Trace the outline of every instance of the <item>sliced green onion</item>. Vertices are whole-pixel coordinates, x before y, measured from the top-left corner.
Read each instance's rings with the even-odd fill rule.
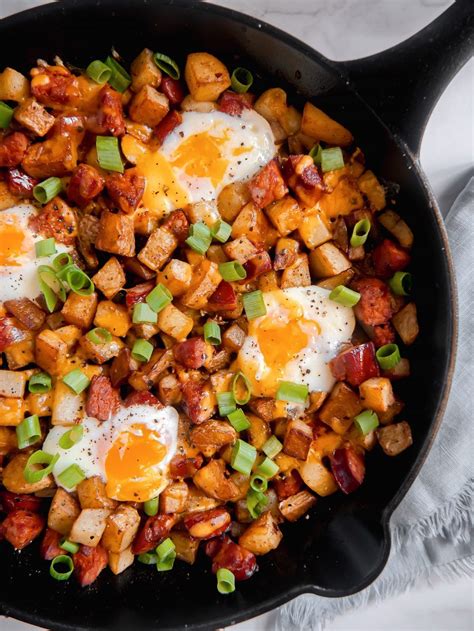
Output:
[[[64,537],[60,540],[59,547],[61,548],[68,552],[73,554],[78,552],[80,547],[79,544],[76,543],[69,540],[65,537]]]
[[[213,345],[217,345],[221,343],[221,331],[219,325],[215,322],[210,320],[204,324],[203,330],[204,336],[205,341]]]
[[[156,497],[149,500],[145,501],[143,506],[145,514],[149,516],[155,516],[158,512],[159,501],[159,497]]]
[[[189,226],[189,236],[184,242],[190,247],[199,254],[204,255],[207,251],[211,244],[212,240],[211,232],[208,226],[202,222],[198,222]]]
[[[19,450],[30,446],[37,442],[41,437],[41,431],[39,419],[38,415],[33,415],[26,418],[16,427],[16,431],[18,446]]]
[[[268,458],[273,458],[282,450],[283,446],[282,444],[276,436],[272,435],[263,445],[262,450]]]
[[[29,379],[28,388],[29,392],[34,393],[45,393],[51,390],[52,386],[52,381],[50,376],[46,373],[42,372],[34,375]]]
[[[227,415],[228,420],[236,431],[240,432],[249,428],[251,425],[248,419],[242,410],[239,408]]]
[[[14,113],[14,109],[12,108],[2,101],[0,101],[0,128],[4,129],[8,128]]]
[[[85,336],[94,344],[101,344],[110,342],[112,339],[112,334],[106,329],[102,327],[97,327],[90,330]]]
[[[344,167],[344,160],[342,151],[340,147],[334,147],[330,148],[321,150],[321,167],[323,172],[333,171]]]
[[[354,419],[354,424],[363,435],[367,434],[379,426],[379,420],[377,415],[374,411],[370,410],[364,410],[363,412],[357,415]]]
[[[62,471],[57,477],[59,482],[65,487],[69,489],[73,489],[81,482],[87,477],[84,472],[79,465],[74,463]]]
[[[359,302],[360,298],[360,294],[342,285],[339,285],[331,291],[329,295],[329,299],[342,305],[348,307],[353,307]]]
[[[40,289],[43,294],[47,307],[50,312],[53,312],[57,304],[58,298],[65,302],[66,298],[66,291],[61,281],[57,277],[55,270],[49,266],[41,265],[38,268],[38,281]]]
[[[66,280],[71,290],[75,293],[82,296],[91,295],[94,291],[95,287],[90,277],[78,267],[74,266],[70,266],[66,271]]]
[[[62,380],[67,386],[77,394],[81,393],[89,386],[90,382],[89,378],[79,369],[74,369],[65,375]]]
[[[231,413],[236,410],[236,403],[232,392],[221,392],[216,394],[219,411],[220,416],[227,416]]]
[[[366,218],[357,222],[354,227],[350,241],[350,245],[354,248],[364,245],[368,237],[371,227],[371,222]]]
[[[322,148],[319,143],[313,146],[309,153],[310,157],[312,157],[314,164],[318,166],[321,166],[321,162]]]
[[[158,317],[156,312],[146,303],[136,303],[133,308],[132,321],[134,324],[147,323],[157,323]]]
[[[146,303],[150,306],[152,310],[156,313],[160,312],[164,307],[171,303],[173,299],[173,295],[171,293],[164,285],[160,283],[146,296]]]
[[[59,273],[66,269],[71,265],[73,265],[73,260],[70,254],[66,252],[64,252],[57,255],[52,261],[52,265],[55,271]]]
[[[172,569],[176,558],[176,552],[175,545],[171,539],[167,538],[156,547],[156,553],[158,557],[157,566],[158,571],[167,571]]]
[[[57,252],[56,247],[55,238],[49,238],[44,240],[43,240],[36,243],[35,246],[36,257],[40,257],[49,256]]]
[[[288,401],[300,404],[304,404],[307,399],[309,391],[308,390],[308,386],[304,384],[298,384],[291,382],[284,381],[280,381],[276,396],[276,399],[279,400]]]
[[[263,297],[262,291],[258,290],[251,292],[243,295],[243,303],[246,314],[248,319],[251,320],[262,316],[266,314],[266,308],[265,303]]]
[[[233,448],[231,456],[231,465],[233,469],[245,475],[249,475],[257,456],[256,448],[241,439],[238,439]]]
[[[224,243],[229,239],[232,230],[232,226],[222,220],[218,220],[211,228],[211,234],[213,238],[222,243]]]
[[[376,357],[378,362],[380,366],[383,370],[389,370],[393,368],[400,362],[401,358],[399,348],[397,344],[388,344],[380,347],[376,352]]]
[[[71,448],[82,440],[84,430],[82,425],[76,425],[62,435],[59,440],[58,443],[61,448],[66,450]]]
[[[121,158],[118,141],[118,138],[110,136],[96,136],[96,143],[97,159],[101,168],[108,171],[112,171],[122,173],[124,172],[124,166]]]
[[[61,581],[68,580],[73,572],[74,568],[74,563],[71,557],[67,555],[58,555],[51,561],[50,568],[50,575],[56,580]],[[55,568],[64,564],[68,569],[65,571],[59,571]]]
[[[138,561],[144,564],[149,565],[156,565],[158,561],[158,556],[154,553],[146,552],[139,555],[138,556]]]
[[[251,385],[249,380],[243,372],[239,371],[234,375],[232,382],[232,392],[234,396],[235,402],[239,405],[246,405],[249,401],[251,397]],[[244,392],[243,396],[240,396],[237,394],[243,390]]]
[[[23,474],[26,481],[33,484],[40,481],[50,474],[59,458],[59,454],[51,455],[41,450],[38,450],[29,457],[24,470]],[[46,465],[43,467],[38,469],[36,465]]]
[[[132,357],[138,361],[145,362],[149,360],[153,352],[154,348],[152,344],[148,341],[144,339],[137,339],[134,344],[131,353]]]
[[[262,493],[266,491],[268,487],[268,482],[267,478],[261,475],[256,474],[251,477],[250,482],[250,486],[254,491],[258,492],[262,492]]]
[[[153,57],[155,63],[164,73],[168,75],[172,78],[176,80],[180,79],[180,70],[176,62],[168,56],[164,54],[160,53],[155,53]]]
[[[86,74],[95,82],[101,85],[107,82],[111,78],[112,74],[112,69],[100,60],[93,60],[88,66],[86,70]]]
[[[235,591],[235,576],[231,571],[226,568],[219,568],[216,573],[217,585],[217,589],[219,593],[224,595],[231,593]]]
[[[278,465],[274,461],[267,457],[260,464],[257,468],[256,473],[267,478],[271,478],[278,473],[279,469]]]
[[[130,75],[121,64],[120,64],[112,57],[109,55],[105,61],[105,65],[111,70],[111,75],[108,81],[111,86],[116,90],[121,93],[122,93],[127,89],[131,82],[131,77]]]
[[[242,264],[236,261],[231,261],[227,262],[218,264],[220,274],[225,281],[229,282],[242,280],[246,278],[247,274],[245,269]]]
[[[389,281],[389,285],[392,291],[397,295],[405,296],[410,295],[413,287],[413,277],[411,273],[401,271],[397,271],[394,275]]]
[[[259,517],[265,507],[268,503],[268,497],[263,493],[252,489],[247,493],[246,500],[247,508],[252,518],[255,519]]]
[[[253,83],[253,76],[251,72],[246,68],[238,67],[233,72],[231,76],[231,86],[234,91],[241,94],[247,92],[250,88]]]
[[[36,200],[43,205],[47,203],[60,193],[62,189],[62,182],[60,178],[56,177],[51,177],[36,185],[33,189],[33,195]]]

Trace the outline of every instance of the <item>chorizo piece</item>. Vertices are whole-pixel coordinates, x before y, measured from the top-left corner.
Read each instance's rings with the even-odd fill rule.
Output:
[[[103,569],[107,566],[108,560],[108,556],[106,550],[100,544],[95,547],[81,545],[79,551],[73,554],[74,568],[74,573],[80,585],[85,586],[92,584],[97,578]]]
[[[45,520],[41,515],[27,510],[16,509],[8,514],[2,525],[4,537],[15,549],[20,550],[24,548],[28,545],[40,534],[43,529],[45,524]]]
[[[159,515],[148,517],[143,526],[139,531],[132,545],[132,552],[135,554],[139,554],[150,551],[154,548],[164,539],[168,536],[171,529],[177,520],[173,514],[159,514]]]
[[[379,279],[367,277],[359,279],[353,282],[351,288],[360,293],[360,300],[354,308],[355,315],[362,323],[371,326],[383,324],[391,318],[392,312],[389,288],[385,282]]]
[[[98,171],[93,166],[85,164],[80,164],[74,171],[68,184],[67,193],[68,199],[75,203],[80,207],[84,206],[100,194],[104,187],[105,181]]]
[[[86,407],[86,414],[102,421],[107,420],[117,413],[120,406],[120,397],[118,389],[114,388],[111,383],[109,377],[102,375],[92,377],[92,380],[88,392]]]
[[[288,193],[288,189],[283,178],[275,158],[263,167],[257,175],[250,181],[248,186],[252,200],[257,207],[261,208],[267,206],[272,202],[281,198]]]
[[[0,167],[16,167],[21,163],[29,145],[29,141],[26,135],[21,132],[14,132],[8,135],[7,135],[0,139]]]

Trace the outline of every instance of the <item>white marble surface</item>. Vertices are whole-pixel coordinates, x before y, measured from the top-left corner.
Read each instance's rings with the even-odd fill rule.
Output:
[[[426,25],[452,3],[447,0],[219,0],[218,4],[224,5],[258,17],[293,34],[334,60],[353,59],[378,52],[407,38]],[[473,172],[473,87],[474,63],[472,59],[451,82],[435,108],[427,127],[421,150],[421,162],[440,204],[442,212],[446,212]],[[374,606],[337,619],[327,627],[327,631],[453,631],[470,631],[474,628],[473,611],[473,584],[467,578],[451,584],[439,584],[432,588],[419,589]],[[233,627],[237,631],[269,631],[274,628],[276,611]],[[40,3],[36,0],[0,0],[0,17]],[[0,618],[0,630],[5,631],[25,631],[32,628],[19,622]]]

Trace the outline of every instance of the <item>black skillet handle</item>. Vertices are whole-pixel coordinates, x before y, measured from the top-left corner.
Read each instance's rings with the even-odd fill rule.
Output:
[[[395,134],[399,134],[415,155],[419,154],[422,137],[430,115],[439,98],[450,81],[473,54],[474,26],[474,13],[472,0],[458,0],[442,14],[425,28],[404,42],[380,53],[357,60],[339,63],[345,68],[349,79],[355,89],[361,96],[389,126]]]

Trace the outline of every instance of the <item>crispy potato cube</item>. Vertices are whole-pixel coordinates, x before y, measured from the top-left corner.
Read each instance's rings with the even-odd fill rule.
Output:
[[[55,333],[66,343],[68,352],[72,350],[79,340],[82,334],[81,330],[78,326],[70,324],[60,327],[55,330]]]
[[[22,494],[29,493],[35,493],[46,489],[53,488],[55,485],[52,475],[48,475],[38,482],[32,483],[27,482],[24,477],[24,470],[30,454],[26,453],[19,453],[12,458],[3,470],[2,484],[9,492]]]
[[[413,442],[410,425],[405,421],[384,427],[377,430],[377,437],[382,448],[385,453],[390,456],[395,456],[397,455],[413,444]]]
[[[28,365],[34,361],[35,357],[35,353],[34,349],[35,345],[33,338],[29,338],[10,345],[5,351],[5,355],[8,366],[10,369],[15,370]]]
[[[275,270],[282,270],[294,263],[299,252],[300,245],[297,240],[289,238],[281,238],[276,242],[274,261],[273,266]]]
[[[208,299],[217,288],[222,279],[219,270],[218,265],[208,260],[203,260],[194,271],[190,287],[182,297],[182,304],[192,309],[203,309],[206,305]]]
[[[120,574],[134,563],[135,556],[132,551],[132,547],[131,546],[120,552],[117,553],[109,551],[108,556],[108,562],[110,570],[116,575]]]
[[[99,543],[106,527],[108,517],[111,511],[107,509],[83,509],[73,524],[69,535],[69,539],[74,542],[91,547],[96,547]]]
[[[406,305],[397,313],[392,317],[392,323],[404,344],[411,345],[417,337],[419,333],[419,327],[417,317],[417,312],[415,303],[411,302]]]
[[[330,144],[344,147],[351,144],[353,140],[352,134],[344,127],[331,118],[321,110],[313,105],[308,101],[304,107],[301,128],[302,133],[317,140],[321,140]]]
[[[339,183],[331,193],[323,195],[319,202],[319,208],[325,213],[328,218],[336,218],[341,215],[346,215],[355,210],[362,208],[364,204],[363,198],[356,184],[352,179],[346,178],[342,178]]]
[[[291,287],[299,287],[311,285],[311,279],[307,253],[302,253],[297,255],[294,262],[283,270],[280,286],[283,289]]]
[[[412,247],[414,238],[413,233],[404,220],[396,213],[394,211],[388,210],[378,217],[381,224],[392,234],[396,237],[402,247],[408,248],[408,249]]]
[[[161,269],[171,256],[178,244],[176,237],[170,232],[164,228],[160,227],[152,232],[144,248],[138,253],[138,260],[151,269],[157,271]]]
[[[253,202],[248,202],[242,209],[233,222],[231,235],[234,240],[245,236],[252,242],[257,249],[264,247],[271,247],[276,243],[278,236],[277,231],[272,228],[262,209],[258,208]]]
[[[279,280],[277,272],[273,270],[268,271],[262,274],[258,277],[258,288],[263,292],[267,292],[275,290],[280,288],[279,284]]]
[[[359,387],[360,396],[362,405],[364,408],[373,410],[376,412],[386,412],[391,405],[395,402],[391,381],[384,377],[374,377],[363,382]]]
[[[7,455],[18,447],[17,440],[16,432],[13,428],[0,426],[0,456],[4,456]]]
[[[255,256],[258,252],[257,248],[254,245],[246,236],[242,236],[233,240],[224,245],[224,251],[229,259],[238,261],[239,263],[243,264]]]
[[[144,85],[133,98],[129,107],[129,113],[130,117],[133,121],[153,127],[159,124],[169,111],[169,102],[167,97],[149,85]]]
[[[342,382],[337,382],[329,396],[319,411],[319,416],[320,420],[327,424],[338,434],[343,434],[351,425],[354,417],[362,411],[363,407],[358,395],[349,386]]]
[[[231,84],[228,71],[224,64],[211,54],[204,52],[197,52],[188,55],[185,68],[185,79],[189,90],[193,99],[197,101],[216,101],[222,92],[224,92]]]
[[[239,544],[256,555],[263,555],[278,547],[283,536],[273,515],[269,511],[264,513],[251,524],[239,538]]]
[[[51,425],[72,425],[81,421],[85,415],[86,393],[75,394],[63,381],[58,380],[54,387],[54,396],[53,400]]]
[[[28,79],[23,75],[12,68],[6,67],[2,73],[0,73],[0,100],[7,101],[14,101],[19,102],[29,96],[30,87]]]
[[[386,425],[391,423],[398,414],[400,414],[404,407],[404,403],[396,398],[394,402],[385,412],[379,412],[378,415],[379,421],[381,425]]]
[[[302,218],[302,212],[298,203],[294,198],[288,195],[279,200],[273,202],[264,209],[268,217],[281,236],[286,236],[298,228]]]
[[[331,290],[335,288],[340,285],[344,285],[347,286],[352,279],[355,273],[354,269],[351,268],[341,273],[331,277],[318,282],[317,285],[326,289]]]
[[[197,487],[203,491],[208,496],[223,501],[235,501],[239,495],[239,489],[233,481],[225,475],[225,464],[223,460],[211,459],[208,464],[198,470],[193,477],[193,481]]]
[[[65,321],[83,329],[89,329],[93,321],[98,301],[98,297],[96,291],[89,295],[80,295],[71,291],[68,296],[61,311],[61,313]]]
[[[121,214],[116,214],[109,211],[103,211],[100,217],[98,231],[98,235],[95,244],[97,249],[114,254],[130,257],[135,256],[135,239],[133,218],[127,215]]]
[[[94,476],[81,481],[76,489],[79,501],[82,509],[89,508],[102,508],[113,509],[117,506],[117,502],[107,496],[105,484],[99,476]]]
[[[384,187],[380,183],[372,171],[368,170],[358,178],[358,184],[359,188],[369,201],[374,210],[379,211],[386,207],[386,202]]]
[[[53,497],[48,514],[48,527],[56,531],[65,536],[67,536],[80,513],[81,509],[77,501],[74,496],[63,489],[59,487],[56,491]]]
[[[187,217],[192,224],[202,222],[206,224],[210,228],[221,218],[215,201],[200,201],[188,205],[185,209]]]
[[[309,258],[309,262],[312,275],[317,278],[325,278],[337,275],[351,268],[351,261],[331,242],[323,244],[310,252]]]
[[[234,352],[238,352],[242,346],[246,337],[245,333],[242,329],[237,323],[233,323],[230,327],[226,329],[222,336],[222,342],[223,346],[229,350]]]
[[[95,315],[94,321],[94,325],[98,327],[102,327],[106,329],[115,336],[120,337],[124,337],[130,329],[132,322],[126,306],[107,300],[99,302]]]
[[[87,335],[85,335],[80,338],[79,345],[85,357],[95,363],[102,364],[115,357],[119,354],[124,345],[123,341],[119,338],[113,335],[111,340],[107,342],[96,344],[87,337]]]
[[[131,506],[122,503],[114,512],[107,517],[105,529],[102,539],[102,544],[108,551],[116,553],[122,552],[131,545],[140,525],[140,517],[138,511]]]
[[[43,179],[53,176],[61,177],[66,175],[76,167],[77,163],[77,144],[73,142],[70,136],[65,136],[55,135],[55,136],[40,143],[31,144],[22,162],[22,166],[26,173],[31,176],[42,180]],[[55,200],[60,199],[56,197]]]
[[[124,271],[117,258],[111,256],[104,265],[92,278],[94,285],[98,289],[109,299],[113,298],[123,287],[125,285],[126,279]]]
[[[247,417],[250,423],[250,426],[247,431],[248,437],[248,442],[256,448],[260,450],[271,435],[271,430],[269,424],[261,418],[253,414],[246,414]]]
[[[190,485],[189,492],[186,504],[185,511],[187,513],[200,512],[209,510],[217,507],[221,505],[222,501],[204,495],[202,491],[193,485]]]
[[[19,372],[7,370],[0,370],[0,396],[4,397],[19,398],[23,398],[27,379],[27,376],[25,372]]]
[[[52,127],[55,121],[55,117],[48,113],[44,107],[33,98],[27,98],[19,105],[17,107],[14,112],[14,118],[18,123],[36,135],[41,137],[45,136]]]
[[[28,412],[33,415],[35,414],[40,417],[52,415],[52,411],[54,396],[54,391],[50,390],[49,392],[43,393],[29,393],[25,401]]]
[[[322,213],[316,209],[312,209],[304,213],[304,214],[298,228],[299,233],[307,248],[311,250],[324,243],[331,240],[332,234],[327,221]]]
[[[255,103],[254,109],[270,123],[278,141],[285,139],[289,135],[295,134],[299,131],[301,123],[301,114],[294,108],[287,105],[287,95],[285,91],[280,88],[271,88],[261,94]]]
[[[134,60],[131,64],[130,71],[132,79],[131,88],[136,93],[140,91],[144,86],[148,85],[154,88],[158,88],[161,84],[162,74],[160,70],[155,63],[153,57],[153,52],[146,47]]]
[[[191,331],[194,325],[193,319],[182,312],[173,305],[169,303],[158,315],[158,324],[161,330],[178,341],[181,341],[185,339]]]
[[[53,331],[45,329],[39,333],[36,338],[35,357],[36,363],[44,370],[50,374],[55,375],[61,374],[66,359],[67,351],[67,344]]]
[[[167,287],[171,294],[175,297],[179,296],[186,292],[191,283],[193,272],[190,264],[178,259],[171,259],[164,269],[157,274],[157,282],[162,284]]]
[[[311,448],[304,464],[300,467],[299,471],[302,478],[306,485],[320,496],[325,497],[336,492],[339,488],[332,473],[323,463],[319,453]]]
[[[22,422],[26,408],[25,400],[18,398],[4,397],[0,397],[0,426],[17,426]]]
[[[311,426],[299,419],[293,419],[288,422],[284,439],[283,450],[286,454],[302,460],[306,459],[313,437],[313,432]]]
[[[298,493],[287,498],[279,503],[279,508],[281,513],[285,519],[292,522],[296,521],[308,511],[316,502],[316,498],[307,490],[303,490]]]
[[[222,189],[217,199],[217,204],[218,210],[222,219],[227,222],[232,223],[242,209],[250,200],[250,194],[248,186],[245,182],[235,182],[228,185]]]
[[[203,113],[207,113],[218,110],[218,106],[216,102],[206,101],[197,101],[192,98],[191,94],[186,95],[181,103],[181,109],[184,111],[193,111]]]
[[[181,384],[174,374],[166,375],[158,382],[158,392],[159,398],[163,405],[177,405],[181,399]]]
[[[171,531],[169,536],[175,545],[176,557],[180,560],[192,565],[195,563],[199,546],[200,540],[194,538],[186,532],[182,531]]]
[[[172,482],[164,489],[160,495],[160,512],[165,513],[179,513],[184,512],[189,491],[187,483],[183,479],[183,481]]]

